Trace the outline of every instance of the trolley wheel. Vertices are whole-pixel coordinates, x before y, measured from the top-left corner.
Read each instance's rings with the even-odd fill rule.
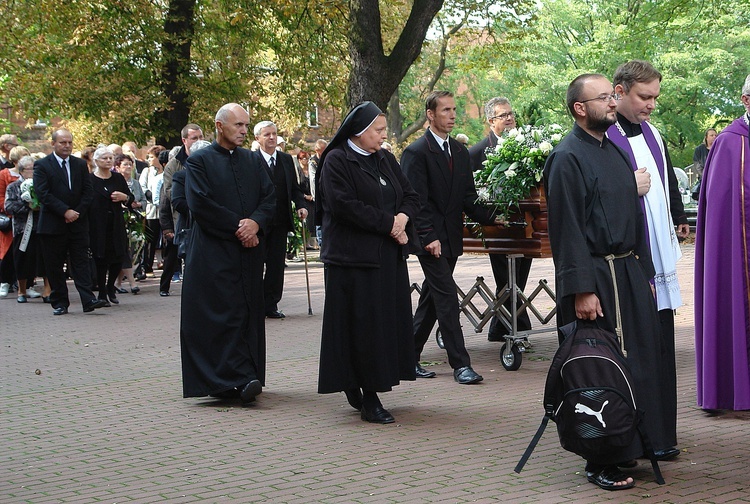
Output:
[[[443,339],[440,329],[438,328],[436,331],[436,342],[439,348],[441,349],[445,349],[445,345]]]
[[[510,371],[514,371],[519,369],[521,365],[522,361],[522,354],[515,344],[511,344],[511,351],[509,355],[506,351],[509,343],[507,342],[503,344],[500,353],[500,359],[503,366],[506,370]]]

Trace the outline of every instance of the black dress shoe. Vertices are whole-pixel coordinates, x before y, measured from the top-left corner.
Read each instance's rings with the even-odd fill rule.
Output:
[[[239,399],[241,393],[236,387],[231,389],[212,394],[210,394],[210,397],[226,400]]]
[[[117,298],[115,290],[113,289],[113,290],[108,292],[108,294],[109,302],[113,304],[119,304],[119,300]]]
[[[120,287],[115,287],[116,294],[117,293],[121,294],[125,294],[128,292],[127,289]]]
[[[105,303],[103,306],[104,307],[111,307],[111,305],[109,301],[105,299],[101,299],[98,301],[101,301]]]
[[[66,307],[58,307],[53,310],[53,315],[63,315],[68,313],[68,308]]]
[[[658,461],[666,461],[671,460],[675,458],[680,455],[680,450],[676,448],[672,447],[671,448],[655,451],[654,453]]]
[[[139,293],[141,289],[137,286],[131,288],[131,293],[135,295]]]
[[[348,403],[356,410],[360,411],[362,408],[362,403],[363,395],[361,389],[356,388],[354,389],[346,390],[344,391],[347,398]]]
[[[454,380],[460,384],[470,384],[477,383],[483,380],[483,377],[475,372],[470,366],[467,366],[454,370]]]
[[[252,380],[243,387],[240,392],[240,397],[244,405],[255,401],[256,396],[262,394],[262,386],[259,380],[255,379],[256,380]]]
[[[83,306],[83,312],[86,313],[94,311],[96,309],[108,306],[109,304],[107,301],[99,299],[95,299],[90,301]]]
[[[387,424],[395,422],[394,417],[385,409],[381,406],[377,406],[369,410],[364,407],[361,410],[361,418],[367,422],[383,424]]]
[[[279,310],[273,310],[275,311],[270,311],[265,314],[267,318],[277,319],[281,319],[285,318],[285,314]]]
[[[425,369],[418,364],[416,366],[416,377],[421,378],[434,378],[436,375],[436,373]]]
[[[50,304],[51,302],[50,296],[44,296],[42,297],[43,303]]]

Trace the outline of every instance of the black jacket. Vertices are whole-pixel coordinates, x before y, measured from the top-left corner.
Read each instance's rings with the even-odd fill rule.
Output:
[[[443,255],[447,257],[457,257],[463,254],[463,212],[480,224],[492,224],[495,215],[492,210],[477,203],[478,198],[470,165],[468,149],[451,137],[450,146],[453,163],[452,172],[442,149],[436,142],[432,133],[428,130],[424,135],[406,148],[401,159],[401,166],[415,191],[419,194],[421,209],[414,222],[421,241],[421,254],[427,254],[423,247],[436,240],[440,240]]]
[[[379,179],[361,167],[355,153],[346,144],[332,150],[326,156],[319,172],[319,193],[323,214],[323,233],[325,238],[322,243],[321,258],[324,263],[365,267],[378,267],[380,263],[380,247],[385,240],[394,240],[390,237],[395,215],[384,211]],[[418,239],[411,223],[419,211],[419,198],[400,168],[394,156],[386,151],[380,150],[371,155],[376,156],[380,173],[389,180],[396,193],[396,213],[404,213],[410,218],[407,230],[409,242],[404,249],[405,255],[418,249]]]

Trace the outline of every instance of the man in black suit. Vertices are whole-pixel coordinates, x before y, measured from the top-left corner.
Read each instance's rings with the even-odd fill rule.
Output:
[[[52,134],[51,140],[53,153],[35,162],[33,178],[35,191],[41,203],[41,207],[37,230],[41,240],[46,271],[51,288],[50,300],[54,315],[67,314],[70,302],[63,267],[67,256],[70,256],[71,275],[80,296],[84,312],[90,312],[107,304],[105,300],[98,300],[92,292],[89,240],[89,230],[87,214],[93,195],[92,185],[87,165],[84,160],[71,156],[73,141],[72,133],[65,129],[59,129]]]
[[[276,197],[276,208],[272,223],[265,231],[266,244],[265,259],[265,271],[263,280],[266,318],[283,319],[285,314],[277,308],[282,297],[283,291],[285,260],[287,241],[287,233],[294,230],[294,222],[291,203],[294,202],[300,221],[308,216],[303,192],[299,186],[293,159],[290,155],[277,150],[277,127],[272,121],[262,121],[255,125],[254,134],[261,147],[255,154],[260,157],[261,165],[266,167],[274,185]]]
[[[430,126],[424,135],[405,149],[401,159],[402,168],[416,192],[420,195],[421,209],[414,221],[420,240],[421,251],[418,256],[425,278],[414,318],[414,329],[417,360],[416,367],[418,377],[429,378],[436,375],[419,366],[419,357],[437,319],[450,363],[454,371],[454,379],[461,384],[476,383],[484,379],[472,369],[469,355],[466,349],[459,319],[460,314],[456,285],[452,276],[458,257],[462,254],[463,212],[481,224],[493,224],[494,218],[492,210],[477,204],[477,194],[474,184],[468,151],[462,144],[449,137],[455,123],[456,107],[452,93],[445,91],[435,91],[426,98],[426,113]]]
[[[496,148],[498,139],[504,131],[516,128],[515,114],[508,99],[504,97],[494,97],[488,101],[485,107],[485,114],[490,127],[489,133],[487,137],[469,149],[469,153],[471,160],[472,170],[477,171],[481,169],[486,158],[486,148]],[[496,295],[509,283],[507,255],[503,254],[489,254],[491,266],[497,289]],[[516,263],[516,282],[521,291],[525,289],[531,266],[532,258],[517,258]],[[491,320],[488,336],[488,341],[503,341],[505,335],[509,334],[509,329],[497,315]],[[531,323],[527,312],[525,308],[517,317],[517,329],[523,331],[531,329]],[[512,299],[508,298],[503,305],[510,312]],[[517,306],[522,305],[519,298]]]

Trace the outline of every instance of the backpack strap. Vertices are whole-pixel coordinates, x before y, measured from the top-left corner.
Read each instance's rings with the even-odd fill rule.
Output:
[[[616,316],[616,322],[615,331],[620,343],[620,348],[624,357],[627,357],[627,352],[625,348],[621,319],[621,313],[619,299],[619,294],[614,264],[614,259],[620,259],[625,258],[633,254],[633,250],[622,254],[610,254],[603,257],[607,262],[609,266],[613,284]]]
[[[664,480],[659,467],[657,459],[650,441],[650,439],[646,431],[644,423],[642,420],[642,412],[638,412],[639,416],[638,425],[637,429],[641,439],[645,455],[649,458],[657,483],[661,485],[665,484],[665,480]]]
[[[520,473],[525,465],[529,458],[542,436],[551,417],[549,414],[545,414],[537,431],[526,450],[519,461],[514,470],[516,473]]]

